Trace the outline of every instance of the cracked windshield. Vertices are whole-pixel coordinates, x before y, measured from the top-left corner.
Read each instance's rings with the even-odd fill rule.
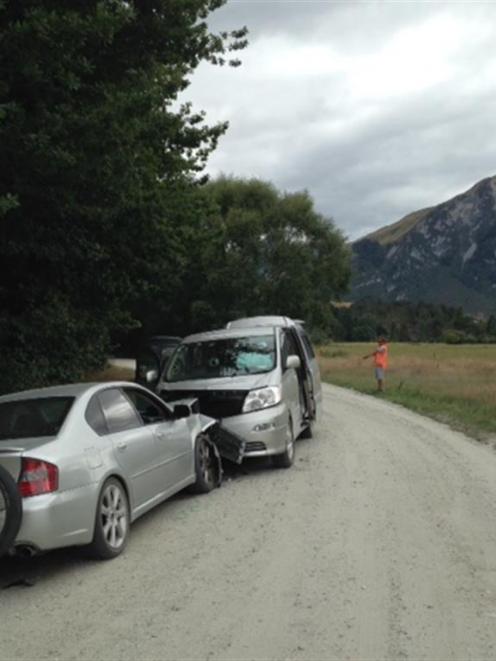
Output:
[[[273,335],[223,339],[214,341],[185,344],[178,349],[172,359],[167,372],[167,382],[195,379],[204,379],[224,377],[231,377],[249,374],[258,374],[268,372],[274,369],[276,361],[275,352],[275,339]]]

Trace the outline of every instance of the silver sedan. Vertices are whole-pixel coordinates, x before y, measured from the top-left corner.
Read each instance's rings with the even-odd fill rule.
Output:
[[[140,385],[122,382],[101,384],[79,384],[40,389],[0,397],[0,477],[3,485],[0,491],[0,549],[29,553],[76,545],[88,545],[96,556],[107,559],[119,555],[126,546],[130,525],[135,519],[177,492],[187,487],[197,492],[208,492],[220,484],[222,471],[218,451],[208,434],[215,421],[197,413],[193,403],[168,404]]]

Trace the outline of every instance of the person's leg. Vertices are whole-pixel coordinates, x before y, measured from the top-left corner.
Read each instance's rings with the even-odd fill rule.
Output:
[[[384,371],[382,368],[376,367],[375,372],[375,374],[377,382],[377,391],[379,392],[383,392],[384,390]]]

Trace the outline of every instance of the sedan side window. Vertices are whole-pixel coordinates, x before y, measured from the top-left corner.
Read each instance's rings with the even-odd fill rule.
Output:
[[[124,391],[134,405],[142,421],[145,425],[163,422],[171,417],[167,412],[165,408],[160,406],[153,398],[142,392],[131,388],[129,389],[126,388]]]
[[[110,433],[118,432],[143,426],[135,410],[124,394],[115,388],[112,388],[99,393],[99,398]]]
[[[98,395],[93,395],[86,409],[85,418],[90,427],[100,436],[108,433],[108,428],[99,400]]]

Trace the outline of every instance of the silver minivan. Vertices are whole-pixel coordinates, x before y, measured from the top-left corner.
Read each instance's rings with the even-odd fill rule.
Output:
[[[271,316],[240,319],[229,323],[226,329],[192,335],[182,341],[168,363],[157,384],[157,391],[167,402],[193,396],[198,398],[201,413],[221,420],[222,427],[245,440],[245,457],[271,456],[275,465],[281,467],[290,467],[294,460],[294,444],[296,437],[311,436],[312,426],[318,415],[322,397],[319,369],[311,343],[301,323],[288,318]]]

